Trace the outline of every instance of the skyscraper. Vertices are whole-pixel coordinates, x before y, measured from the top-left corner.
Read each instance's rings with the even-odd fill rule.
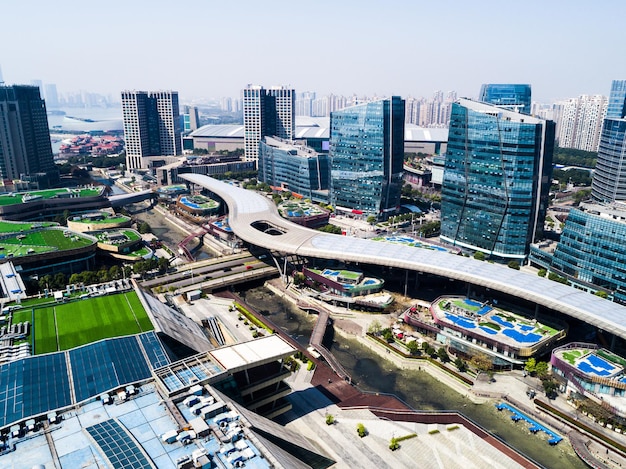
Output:
[[[179,110],[178,93],[174,91],[156,91],[152,92],[140,91],[123,91],[121,95],[128,170],[146,168],[144,157],[178,155],[182,153],[181,132],[181,122]]]
[[[57,183],[59,178],[59,173],[54,163],[45,103],[37,86],[19,86],[0,86],[0,180],[11,179],[19,179],[31,181],[41,188],[50,187]]]
[[[525,114],[530,114],[531,110],[531,87],[527,84],[483,84],[480,91],[479,101],[496,105],[501,108]]]
[[[293,140],[295,133],[295,90],[282,86],[267,89],[257,85],[247,85],[242,92],[244,127],[244,140],[245,160],[250,161],[258,161],[259,143],[264,136],[275,136],[288,140]]]
[[[522,114],[489,104],[460,99],[452,108],[442,190],[441,219],[441,240],[454,245],[506,259],[524,259],[531,243],[543,226],[548,199],[554,138],[554,123]]]
[[[626,80],[614,80],[612,84],[606,116],[603,123],[596,166],[592,181],[592,197],[595,201],[609,203],[616,201],[626,201]]]
[[[330,128],[331,188],[331,203],[337,207],[343,207],[369,214],[379,216],[397,209],[400,202],[404,149],[404,130],[405,102],[399,97],[395,96],[332,112]]]

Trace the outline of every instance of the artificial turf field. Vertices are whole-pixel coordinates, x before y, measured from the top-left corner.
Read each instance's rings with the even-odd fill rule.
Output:
[[[47,307],[33,309],[34,321],[33,331],[35,340],[34,349],[35,355],[69,349],[106,338],[129,335],[154,329],[135,291],[118,294],[95,297]],[[19,321],[30,320],[31,312],[19,311]]]

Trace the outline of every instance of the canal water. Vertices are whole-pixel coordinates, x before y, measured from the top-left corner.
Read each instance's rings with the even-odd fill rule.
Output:
[[[345,368],[362,391],[387,393],[395,395],[415,409],[422,410],[458,410],[483,427],[540,464],[548,468],[561,469],[567,468],[582,469],[587,467],[576,455],[566,439],[555,446],[549,446],[544,434],[532,435],[523,424],[512,422],[507,412],[497,412],[494,403],[474,404],[427,373],[422,371],[401,370],[363,346],[355,340],[351,340],[335,335],[328,344],[332,352]],[[308,315],[290,303],[283,300],[264,287],[257,287],[239,293],[246,302],[259,311],[269,316],[274,322],[302,345],[307,346],[316,319],[316,315]]]

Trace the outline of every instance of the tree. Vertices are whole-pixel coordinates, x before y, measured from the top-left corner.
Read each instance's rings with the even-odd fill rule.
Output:
[[[472,357],[470,361],[471,365],[479,371],[484,372],[489,372],[493,370],[493,364],[490,358],[485,354],[479,354]]]
[[[466,371],[467,367],[466,363],[459,357],[457,357],[454,362],[455,365],[460,372],[462,372]]]
[[[444,347],[440,347],[437,351],[437,355],[440,360],[445,363],[446,363],[451,360],[450,359],[449,356],[446,351]]]
[[[473,256],[475,260],[484,261],[485,259],[485,255],[484,253],[480,251],[476,251]]]
[[[110,279],[115,280],[119,279],[122,275],[122,272],[119,266],[115,265],[109,269],[109,270],[108,274]]]
[[[520,270],[520,265],[518,261],[512,260],[508,262],[507,266],[512,269],[516,270]]]
[[[535,367],[535,371],[536,375],[540,378],[544,378],[548,375],[549,371],[549,367],[547,362],[540,361],[539,363],[538,361]]]
[[[551,399],[555,397],[556,397],[556,393],[558,389],[558,384],[555,380],[551,379],[544,379],[543,381],[542,379],[542,384],[547,397]]]
[[[407,346],[408,350],[411,355],[419,355],[420,351],[419,346],[416,340],[413,340],[409,342],[408,341]]]
[[[143,234],[150,233],[152,230],[150,226],[147,222],[144,221],[139,224],[137,229],[139,233]]]
[[[368,327],[368,332],[372,334],[378,335],[381,331],[382,330],[382,326],[380,322],[381,321],[376,320],[372,321]]]
[[[162,257],[158,259],[157,263],[157,267],[159,271],[160,275],[166,272],[169,267],[169,259],[165,258],[166,257]]]
[[[527,361],[526,359],[526,363],[524,366],[524,371],[531,374],[531,375],[537,371],[537,360],[536,360],[532,357],[530,357]]]
[[[383,339],[390,343],[394,341],[394,337],[392,332],[390,328],[386,328],[381,331]]]

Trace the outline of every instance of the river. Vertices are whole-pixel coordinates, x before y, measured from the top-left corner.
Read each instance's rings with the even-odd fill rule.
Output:
[[[588,468],[576,455],[565,438],[558,446],[549,446],[541,434],[531,435],[521,424],[512,422],[507,413],[497,412],[494,403],[474,404],[424,371],[401,370],[364,347],[358,342],[335,335],[330,346],[332,352],[363,391],[377,392],[394,394],[415,409],[432,410],[458,410],[474,421],[529,457],[548,468],[561,469],[565,468],[580,469]],[[252,307],[270,316],[272,320],[302,345],[307,345],[317,316],[308,315],[263,287],[238,292]]]

